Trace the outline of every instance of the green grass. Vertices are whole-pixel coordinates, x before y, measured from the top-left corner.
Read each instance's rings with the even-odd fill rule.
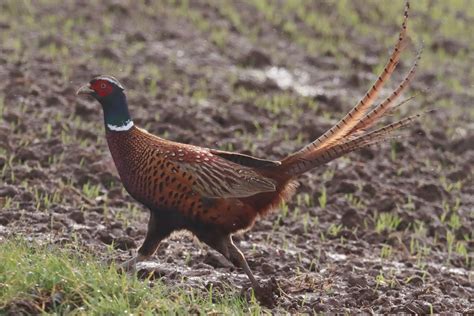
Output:
[[[402,220],[397,214],[393,213],[388,213],[382,212],[384,213],[376,213],[374,222],[376,223],[375,230],[377,233],[388,232],[396,231]]]
[[[60,248],[53,245],[39,245],[19,239],[13,239],[2,242],[0,249],[0,315],[16,303],[22,303],[22,306],[29,306],[29,313],[63,314],[68,313],[83,315],[128,315],[132,314],[149,315],[157,313],[172,314],[187,314],[191,312],[203,314],[215,313],[232,314],[260,314],[263,310],[256,304],[246,302],[233,291],[225,293],[209,290],[205,292],[197,290],[191,287],[181,288],[168,287],[158,280],[141,280],[136,277],[118,273],[115,266],[100,263],[97,258],[70,245]]]

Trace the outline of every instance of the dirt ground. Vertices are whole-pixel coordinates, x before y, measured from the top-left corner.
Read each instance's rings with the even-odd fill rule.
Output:
[[[354,1],[343,10],[337,2],[315,1],[302,11],[275,1],[235,1],[186,1],[134,2],[25,2],[9,1],[0,3],[0,187],[0,242],[20,234],[33,242],[78,243],[96,254],[105,262],[128,259],[145,235],[148,212],[126,194],[120,183],[104,138],[101,108],[96,102],[75,97],[75,90],[96,74],[105,73],[118,77],[126,87],[135,123],[151,132],[176,141],[236,151],[272,159],[282,158],[320,135],[355,104],[376,77],[395,41],[402,15],[403,1],[397,1],[391,9],[372,2]],[[473,260],[474,194],[472,167],[474,162],[473,87],[473,45],[467,37],[443,35],[443,24],[449,19],[435,14],[443,2],[432,1],[427,5],[414,2],[409,32],[413,39],[391,84],[382,92],[386,96],[408,70],[421,39],[425,40],[425,56],[409,95],[420,94],[394,114],[395,118],[431,108],[438,110],[408,128],[398,140],[352,154],[310,172],[300,179],[301,186],[291,201],[263,219],[250,230],[235,237],[257,277],[265,282],[274,277],[280,289],[273,312],[342,312],[409,313],[474,312]],[[176,234],[162,244],[152,261],[141,265],[141,273],[152,273],[171,286],[234,291],[236,295],[247,295],[249,283],[245,275],[187,234]],[[451,8],[444,14],[465,25],[474,25],[473,7],[469,1],[468,10]],[[311,25],[310,11],[327,18]],[[343,15],[349,12],[360,19],[354,21]]]

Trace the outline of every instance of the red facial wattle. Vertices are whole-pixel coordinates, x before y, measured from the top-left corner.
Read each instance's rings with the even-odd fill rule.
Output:
[[[97,80],[91,83],[91,87],[100,97],[104,97],[110,94],[113,90],[113,86],[108,82],[104,80]]]

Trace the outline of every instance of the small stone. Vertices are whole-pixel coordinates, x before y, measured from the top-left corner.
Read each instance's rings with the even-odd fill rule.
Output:
[[[123,224],[121,222],[117,221],[116,222],[112,222],[110,225],[110,229],[117,229],[122,230],[123,226]]]
[[[370,288],[363,288],[361,289],[360,289],[358,294],[357,301],[360,303],[358,304],[365,302],[372,302],[378,298],[379,297],[377,292],[374,289]]]
[[[120,236],[122,237],[115,238],[113,242],[114,242],[114,246],[116,249],[127,250],[136,248],[136,244],[134,240],[131,238],[127,236]]]
[[[338,186],[335,193],[345,193],[345,194],[349,193],[353,193],[357,191],[357,187],[355,184],[345,181],[341,181]]]
[[[150,266],[148,266],[141,264],[139,268],[138,267],[137,275],[141,278],[155,279],[159,279],[165,277],[172,277],[176,272],[163,266],[154,265]]]
[[[13,197],[17,195],[18,193],[17,189],[15,187],[11,186],[5,186],[1,188],[0,189],[0,197]]]
[[[97,236],[100,241],[108,245],[112,244],[112,243],[114,240],[113,236],[106,230],[102,230],[97,233]]]
[[[261,68],[269,66],[272,64],[271,58],[265,53],[260,50],[253,48],[255,49],[252,49],[244,56],[239,60],[239,64],[248,67]]]
[[[461,181],[465,179],[469,176],[470,172],[471,171],[460,170],[456,170],[447,175],[447,178],[452,181]]]
[[[362,275],[361,276],[357,276],[352,274],[350,274],[347,280],[347,283],[351,286],[366,287],[368,283],[367,282],[366,278]]]
[[[362,219],[358,214],[356,210],[352,208],[348,208],[345,212],[341,218],[341,222],[345,227],[349,228],[353,228],[359,226],[359,225],[362,221]]]
[[[0,226],[7,226],[10,222],[10,218],[4,214],[0,214]],[[0,206],[2,205],[1,202],[2,202],[0,198]]]
[[[21,201],[26,202],[32,201],[34,199],[34,195],[30,192],[26,191],[24,192],[20,195],[20,197]]]
[[[123,196],[121,188],[116,188],[108,190],[107,195],[107,197],[109,200],[113,200],[121,198]]]
[[[107,11],[116,14],[124,15],[125,16],[129,15],[130,10],[129,9],[125,4],[118,1],[112,1],[108,6]]]
[[[375,206],[378,212],[383,213],[389,212],[393,210],[396,206],[396,204],[394,200],[388,197],[382,199],[375,204]]]
[[[45,101],[46,105],[50,107],[59,106],[63,106],[67,104],[69,104],[68,103],[67,99],[62,96],[58,95],[50,95],[52,96],[48,96]]]
[[[73,211],[69,216],[70,218],[76,222],[76,223],[81,224],[85,223],[85,217],[83,212],[81,211]]]
[[[77,101],[75,108],[75,114],[82,117],[86,117],[90,115],[93,115],[97,113],[97,109],[95,107],[88,105],[90,104],[85,102],[81,100],[79,101]]]
[[[232,267],[232,264],[226,260],[221,256],[217,256],[212,253],[208,253],[204,259],[204,263],[211,266],[215,268],[227,268]]]
[[[46,173],[39,169],[31,169],[25,176],[29,179],[38,179],[43,180],[41,179],[46,179],[47,177]]]
[[[106,171],[98,174],[98,177],[101,183],[105,186],[110,186],[111,183],[120,183],[120,181],[118,177],[111,173],[107,171]]]
[[[430,311],[431,307],[427,303],[417,300],[415,300],[405,305],[405,312],[417,314],[421,315],[426,314],[430,314]]]
[[[271,275],[275,274],[275,270],[274,266],[266,262],[261,265],[262,272],[266,275]]]
[[[420,277],[418,276],[414,276],[412,277],[407,280],[408,285],[409,284],[411,284],[415,286],[419,286],[418,287],[423,285],[424,283],[423,279]]]
[[[24,147],[21,147],[16,154],[16,158],[21,161],[34,160],[39,160],[39,158],[37,154],[32,150],[28,148]]]
[[[467,136],[457,140],[453,141],[451,145],[451,150],[455,153],[459,155],[464,153],[467,151],[474,150],[474,134],[468,134]]]
[[[375,188],[372,184],[368,183],[363,186],[363,192],[367,193],[370,197],[374,197],[376,193],[376,189]]]
[[[437,186],[433,184],[424,184],[422,185],[416,189],[415,194],[419,197],[429,202],[433,202],[441,200],[442,196],[442,192],[440,188]]]
[[[102,48],[97,50],[96,53],[98,56],[115,61],[119,61],[120,59],[120,55],[118,51],[109,47],[104,47]]]
[[[143,32],[137,31],[132,34],[126,34],[127,42],[146,42],[147,39],[145,34]]]

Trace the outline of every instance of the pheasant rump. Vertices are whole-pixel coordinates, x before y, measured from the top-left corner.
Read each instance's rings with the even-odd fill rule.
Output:
[[[391,137],[391,132],[409,124],[422,114],[417,114],[377,129],[372,128],[384,115],[396,107],[395,101],[406,88],[413,77],[421,51],[406,76],[396,89],[381,103],[373,105],[378,94],[399,63],[401,53],[406,46],[408,9],[407,4],[399,37],[387,64],[374,84],[352,110],[334,126],[317,139],[303,148],[279,161],[261,159],[241,154],[178,143],[155,136],[134,125],[128,109],[127,101],[123,86],[113,77],[104,75],[95,77],[86,85],[79,89],[77,93],[93,96],[103,107],[106,137],[110,151],[124,186],[131,196],[150,210],[150,215],[146,237],[136,256],[123,265],[132,270],[136,263],[153,255],[160,242],[174,231],[184,229],[190,231],[202,241],[218,251],[247,274],[257,293],[260,288],[247,263],[245,257],[232,241],[232,233],[251,228],[256,219],[264,215],[290,197],[296,188],[295,181],[301,174],[350,152],[378,143]]]

